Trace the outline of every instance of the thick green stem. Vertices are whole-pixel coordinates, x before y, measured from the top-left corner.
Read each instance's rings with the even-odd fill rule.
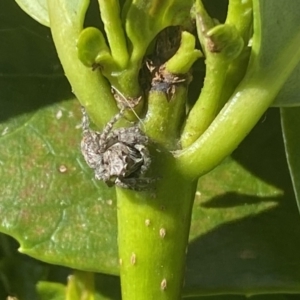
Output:
[[[125,70],[123,70],[119,72],[114,72],[105,74],[105,75],[113,86],[117,88],[120,92],[122,92],[124,96],[129,97],[137,97],[141,95],[141,89],[139,83],[139,77],[138,79],[140,68],[140,64],[132,64],[130,63]]]
[[[173,150],[177,148],[180,127],[183,121],[184,116],[184,112],[187,95],[187,90],[186,86],[182,85],[180,86],[174,87],[175,93],[171,96],[171,100],[167,98],[167,94],[163,91],[159,90],[150,90],[148,98],[148,108],[146,116],[143,122],[144,125],[147,129],[147,133],[149,137],[164,146],[169,150]]]
[[[82,64],[78,58],[77,47],[77,40],[82,29],[85,13],[90,1],[79,1],[78,7],[72,2],[65,0],[48,0],[49,14],[51,25],[51,31],[59,57],[64,69],[66,75],[72,87],[74,93],[83,106],[85,106],[89,114],[93,120],[99,127],[103,127],[111,118],[111,116],[116,114],[118,110],[114,99],[110,91],[110,87],[105,79],[101,74],[99,70],[93,71]]]
[[[137,193],[130,191],[117,189],[118,205],[118,234],[122,295],[122,300],[181,300],[181,294],[185,264],[185,260],[192,206],[196,183],[187,180],[174,170],[174,159],[170,154],[160,153],[155,157],[160,160],[154,161],[154,170],[159,170],[163,177],[158,178],[153,191]]]

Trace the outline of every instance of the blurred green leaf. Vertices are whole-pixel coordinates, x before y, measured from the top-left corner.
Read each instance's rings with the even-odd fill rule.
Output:
[[[46,26],[50,26],[49,16],[48,13],[48,9],[47,0],[15,0],[20,7],[29,15],[38,22]]]
[[[286,154],[290,172],[290,174],[293,184],[295,194],[298,205],[300,211],[300,136],[299,132],[300,126],[300,107],[294,107],[292,108],[281,108],[281,115],[283,132]]]
[[[121,300],[120,282],[118,277],[101,274],[96,274],[95,282],[96,284],[95,300]],[[66,300],[66,290],[67,286],[63,284],[54,282],[44,281],[40,281],[37,285],[37,290],[40,300],[61,300],[59,299]],[[70,280],[70,277],[67,278]],[[73,298],[70,299],[74,300]]]
[[[37,285],[37,290],[39,295],[39,299],[42,300],[65,300],[66,287],[62,284],[58,283],[54,283],[50,282],[40,281]]]

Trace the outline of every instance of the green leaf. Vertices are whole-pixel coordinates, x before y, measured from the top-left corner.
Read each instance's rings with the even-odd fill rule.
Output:
[[[49,27],[50,25],[48,10],[47,0],[15,0],[18,5],[29,15],[34,19],[40,23],[44,25]]]
[[[229,294],[290,293],[299,293],[300,263],[299,257],[300,237],[300,228],[299,219],[285,158],[283,143],[280,133],[279,117],[276,110],[272,109],[268,111],[263,119],[233,154],[231,158],[205,176],[200,179],[198,192],[195,199],[191,229],[189,251],[187,257],[187,267],[185,285],[185,295],[208,295],[216,293]]]
[[[261,27],[256,29],[261,32],[254,35],[253,46],[256,54],[258,50],[260,55],[252,57],[252,62],[257,64],[257,66],[265,70],[276,63],[279,70],[283,64],[286,64],[289,57],[285,54],[294,54],[288,52],[300,43],[299,36],[300,20],[299,3],[297,0],[293,0],[288,2],[284,1],[278,1],[274,2],[269,0],[262,1],[254,0],[252,4],[255,4],[254,17]],[[285,74],[279,73],[275,75],[283,76]]]
[[[300,64],[298,64],[291,75],[288,79],[279,93],[275,99],[273,106],[278,107],[287,107],[300,106],[300,84],[299,86],[300,78]],[[300,40],[299,43],[300,45]]]
[[[300,107],[295,107],[291,108],[281,108],[281,114],[283,133],[286,152],[287,159],[289,167],[291,177],[293,184],[295,194],[299,210],[300,210],[300,137],[299,133],[300,125]]]
[[[0,24],[4,27],[10,26],[10,30],[0,31],[0,38],[6,42],[0,44],[0,63],[2,74],[0,81],[1,96],[0,101],[0,143],[1,179],[0,185],[3,190],[0,200],[1,231],[13,236],[20,242],[22,251],[44,261],[80,268],[79,260],[83,263],[81,267],[86,268],[83,258],[83,253],[90,258],[93,256],[90,249],[103,249],[102,238],[107,242],[108,252],[112,251],[116,261],[104,258],[102,271],[115,273],[111,267],[111,263],[117,265],[116,239],[110,240],[114,235],[116,219],[115,210],[111,203],[115,198],[113,189],[109,189],[93,180],[93,174],[86,166],[80,152],[81,128],[81,114],[78,102],[74,100],[54,104],[57,102],[71,97],[70,88],[63,76],[52,42],[44,38],[51,32],[46,28],[40,31],[40,26],[37,22],[35,27],[29,27],[30,23],[11,25],[9,20]],[[16,16],[21,11],[18,7],[8,6],[7,15]],[[100,257],[96,255],[94,263],[89,266],[98,270],[97,265],[102,263]],[[94,229],[98,229],[93,238],[87,237],[87,233],[93,234]],[[108,209],[102,216],[101,209],[107,205]],[[78,241],[77,247],[71,242],[74,238]],[[91,223],[95,221],[98,225],[91,229]],[[108,226],[102,232],[101,228],[103,224]],[[79,255],[77,259],[73,256],[77,251]]]
[[[263,28],[261,42],[262,40],[261,47],[265,49],[261,57],[260,62],[267,65],[270,64],[277,59],[278,68],[282,62],[284,65],[289,59],[289,57],[281,57],[281,61],[276,58],[282,52],[289,47],[294,40],[297,40],[298,48],[300,45],[300,39],[299,35],[300,25],[300,19],[299,2],[296,0],[291,1],[271,1],[269,6],[267,1],[260,2],[263,10],[264,10],[264,18],[262,22]],[[299,86],[300,78],[300,64],[298,64],[283,86],[281,90],[275,99],[273,106],[287,107],[292,106],[300,106],[300,84]],[[283,76],[282,72],[278,71],[277,76]]]
[[[81,137],[80,114],[79,105],[73,101],[67,101],[41,110],[34,114],[26,114],[3,123],[0,130],[2,133],[0,151],[2,166],[2,179],[0,185],[3,190],[0,205],[0,213],[3,217],[0,226],[2,231],[15,237],[21,244],[20,251],[47,262],[70,266],[75,268],[111,272],[111,262],[116,266],[117,257],[115,236],[116,224],[115,207],[111,205],[115,200],[114,189],[109,189],[95,181],[92,173],[86,166],[81,156],[79,146]],[[107,253],[113,253],[114,259],[107,260]]]

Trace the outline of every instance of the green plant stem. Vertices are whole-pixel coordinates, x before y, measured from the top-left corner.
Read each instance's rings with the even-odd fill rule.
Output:
[[[167,95],[164,91],[156,90],[150,90],[148,97],[148,109],[143,124],[147,130],[147,134],[151,139],[167,148],[167,149],[172,150],[176,149],[178,140],[180,127],[183,121],[184,115],[184,109],[186,101],[187,95],[187,87],[183,86],[177,86],[175,92],[171,97],[171,99],[167,99]]]
[[[160,172],[156,176],[164,175],[158,179],[154,191],[136,193],[132,191],[117,189],[118,209],[118,237],[122,294],[122,300],[177,300],[181,299],[186,250],[190,225],[191,211],[196,186],[195,182],[188,181],[174,170],[174,159],[169,153],[155,154],[153,168]]]
[[[105,79],[101,74],[99,70],[93,71],[85,66],[79,61],[77,51],[77,39],[82,29],[85,13],[89,3],[87,0],[79,1],[77,5],[67,0],[48,0],[48,6],[51,25],[51,31],[59,57],[64,69],[66,75],[72,87],[74,93],[82,105],[85,106],[93,121],[100,127],[104,126],[118,110],[114,99],[110,91],[110,87]]]
[[[105,27],[105,30],[110,47],[112,56],[117,65],[121,68],[119,69],[125,68],[128,62],[129,56],[127,49],[126,41],[124,33],[122,26],[120,15],[120,10],[119,1],[115,0],[98,0],[100,8],[101,17]]]
[[[226,24],[231,24],[235,26],[241,36],[242,36],[245,43],[246,45],[249,41],[249,38],[251,33],[252,15],[252,0],[241,1],[239,0],[230,0],[229,3],[228,7],[228,11],[226,20]]]
[[[260,56],[256,54],[256,47],[254,47],[254,53],[249,68],[245,77],[234,92],[234,94],[210,126],[201,137],[196,140],[191,146],[177,153],[177,162],[179,169],[189,177],[193,178],[197,178],[209,171],[217,165],[236,148],[254,126],[265,111],[271,104],[285,82],[293,70],[300,60],[300,50],[299,46],[300,34],[299,32],[287,45],[286,47],[272,64],[263,68],[260,67]]]
[[[140,64],[132,64],[130,62],[126,69],[119,72],[115,72],[105,73],[105,75],[108,79],[112,86],[116,87],[125,97],[137,97],[141,95],[141,90],[138,79],[139,74],[140,70]]]
[[[220,109],[223,103],[220,103],[220,99],[223,91],[224,83],[225,82],[228,68],[228,62],[223,59],[222,57],[218,57],[218,54],[210,54],[206,60],[207,69],[206,70],[206,76],[204,81],[204,85],[200,95],[196,103],[191,111],[189,115],[182,134],[181,139],[181,144],[183,148],[187,147],[193,143],[208,127],[211,123]]]
[[[240,35],[242,30],[249,30],[251,18],[251,5],[246,0],[246,4],[239,4],[235,1],[230,2],[230,16],[228,16],[229,22],[228,24],[216,26],[205,10],[201,0],[195,2],[194,11],[194,16],[196,21],[198,37],[204,49],[206,56],[206,74],[203,88],[199,97],[191,111],[187,119],[181,138],[181,144],[184,149],[189,146],[204,133],[231,95],[237,85],[243,76],[247,65],[247,59],[249,56],[249,51],[242,51],[244,43]],[[234,24],[230,24],[244,8],[247,17],[238,23],[240,32],[237,30]]]

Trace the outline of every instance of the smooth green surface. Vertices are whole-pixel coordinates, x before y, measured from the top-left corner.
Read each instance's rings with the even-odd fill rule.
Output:
[[[185,267],[185,258],[191,215],[192,205],[196,186],[196,182],[191,182],[174,171],[174,158],[165,151],[160,151],[153,158],[152,166],[155,176],[160,177],[156,183],[154,190],[137,194],[129,191],[117,189],[118,209],[118,241],[120,261],[120,271],[122,287],[122,299],[172,299],[176,300],[180,299]],[[148,296],[144,296],[147,290]]]
[[[273,106],[278,107],[291,107],[300,106],[300,84],[299,86],[300,78],[300,64],[298,64],[298,65],[290,76],[277,96],[274,101]]]
[[[300,44],[299,30],[300,24],[300,19],[299,2],[296,0],[291,1],[278,1],[272,2],[272,7],[268,9],[268,1],[262,1],[261,3],[262,9],[266,11],[266,19],[262,21],[263,28],[268,21],[268,27],[262,33],[262,40],[261,49],[265,48],[269,50],[264,52],[260,59],[261,66],[269,66],[274,60],[278,60],[277,55],[279,58],[281,52],[288,48],[293,40],[297,40],[297,46],[299,50]],[[274,104],[276,106],[300,106],[300,87],[299,83],[300,77],[300,64],[298,63],[296,67],[292,72],[276,98]],[[281,57],[276,63],[278,67],[282,64],[286,64],[288,58]],[[279,70],[274,70],[277,76],[283,76],[282,71],[278,69]],[[291,60],[293,56],[289,56]],[[274,39],[276,43],[272,42]]]

